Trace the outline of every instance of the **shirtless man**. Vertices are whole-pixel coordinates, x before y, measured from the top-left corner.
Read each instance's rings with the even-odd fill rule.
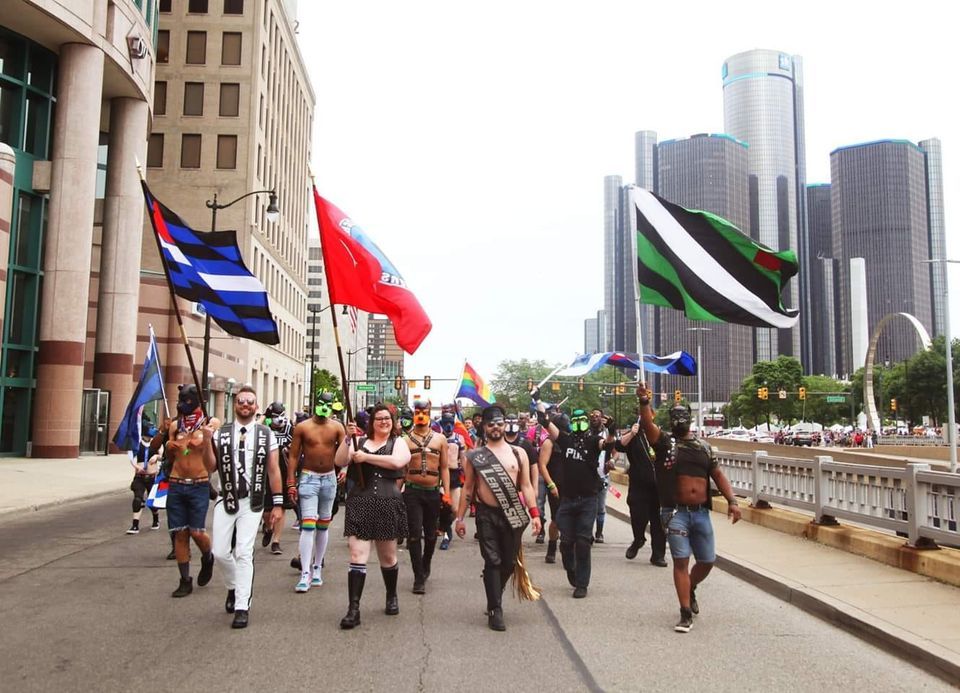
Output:
[[[481,553],[484,559],[483,580],[487,598],[488,627],[496,631],[505,631],[502,608],[502,594],[508,580],[514,573],[518,557],[522,548],[521,540],[526,524],[526,515],[517,495],[518,490],[523,494],[532,522],[532,532],[537,535],[540,530],[539,512],[536,506],[536,496],[530,482],[530,463],[524,450],[509,445],[504,438],[505,414],[500,406],[492,405],[485,408],[482,415],[484,446],[469,452],[464,466],[465,478],[464,491],[458,504],[456,532],[462,539],[466,532],[464,521],[468,498],[473,498],[476,505],[476,527]],[[496,496],[490,484],[497,488]]]
[[[288,464],[286,483],[289,497],[295,502],[299,501],[301,516],[299,547],[301,568],[300,580],[295,587],[295,592],[304,593],[312,586],[322,586],[322,564],[328,541],[332,510],[337,491],[337,476],[334,461],[336,451],[345,438],[345,430],[342,424],[331,416],[339,405],[330,393],[322,393],[318,396],[313,417],[300,423],[294,428],[290,449],[290,460],[298,460],[303,453],[303,465],[297,485],[297,463]]]
[[[699,613],[695,590],[712,569],[715,558],[714,536],[710,516],[711,503],[710,482],[711,478],[728,502],[728,515],[735,524],[742,516],[731,486],[718,465],[711,447],[690,431],[691,417],[689,409],[681,404],[670,409],[671,431],[667,433],[654,423],[654,413],[650,405],[650,394],[643,383],[636,389],[641,417],[640,425],[634,425],[629,433],[622,437],[627,445],[641,427],[655,453],[655,468],[661,511],[661,522],[665,529],[673,561],[673,578],[680,605],[681,617],[673,630],[684,633],[691,631],[694,615]],[[697,562],[688,572],[689,558],[692,552]]]
[[[447,458],[448,445],[444,436],[436,434],[431,427],[431,402],[417,399],[413,404],[413,427],[404,438],[411,452],[410,462],[406,469],[403,497],[406,508],[409,532],[408,545],[414,577],[413,594],[424,594],[426,582],[430,575],[432,557],[437,543],[437,527],[441,504],[450,505],[450,479]]]
[[[206,586],[212,577],[214,561],[210,539],[205,530],[206,516],[210,499],[209,477],[207,469],[216,464],[212,441],[214,429],[203,414],[196,385],[188,384],[180,387],[177,409],[179,417],[168,426],[165,452],[169,483],[166,511],[169,531],[174,538],[174,551],[180,574],[180,585],[171,595],[176,598],[186,597],[193,591],[193,582],[190,573],[190,552],[189,543],[191,536],[201,552],[201,567],[197,581],[198,586]]]
[[[462,487],[462,475],[464,466],[466,445],[462,436],[455,431],[456,416],[453,410],[442,411],[440,422],[441,428],[447,442],[447,450],[446,463],[449,475],[450,485],[446,487],[451,498],[451,508],[456,509],[459,504]],[[444,535],[440,545],[440,550],[447,550],[453,535],[453,512],[451,511],[445,526],[441,527]]]

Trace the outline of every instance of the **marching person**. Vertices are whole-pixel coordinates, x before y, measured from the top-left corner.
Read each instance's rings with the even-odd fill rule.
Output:
[[[635,422],[616,444],[616,450],[626,453],[629,463],[628,474],[629,482],[627,500],[633,536],[633,540],[625,552],[625,557],[632,561],[646,542],[646,529],[649,524],[652,550],[650,563],[659,567],[668,567],[664,557],[666,550],[666,539],[660,519],[660,508],[655,467],[656,453],[639,424]]]
[[[537,490],[539,481],[539,468],[535,460],[537,460],[537,454],[532,444],[523,434],[519,418],[514,415],[508,415],[505,420],[504,437],[509,444],[523,448],[527,455],[530,465],[531,485],[533,489]],[[541,536],[538,532],[537,537]]]
[[[607,447],[599,454],[597,473],[601,480],[601,487],[597,497],[596,531],[594,539],[595,543],[604,543],[603,531],[606,517],[606,505],[607,493],[610,486],[610,473],[614,468],[612,447]],[[604,420],[604,415],[602,409],[592,409],[589,416],[590,432],[596,436],[602,436],[602,431]]]
[[[279,401],[274,401],[263,411],[263,423],[270,428],[278,445],[281,479],[286,480],[293,429],[293,424],[287,417],[284,404]],[[280,540],[284,523],[282,516],[280,521],[275,523],[269,529],[264,522],[262,547],[270,546],[271,553],[275,555],[282,555]],[[264,513],[269,516],[273,506],[272,497],[269,493],[265,498]],[[292,501],[284,494],[283,510],[294,507]]]
[[[532,524],[533,534],[539,533],[540,521],[529,473],[530,463],[524,450],[508,444],[503,435],[505,417],[503,408],[494,403],[482,411],[483,446],[467,453],[464,490],[457,508],[456,532],[462,539],[466,532],[464,521],[468,498],[473,498],[476,505],[476,528],[481,554],[484,560],[483,580],[487,601],[488,628],[497,631],[506,631],[502,608],[502,594],[512,574],[521,598],[538,599],[540,594],[531,583],[522,561],[522,535],[528,523]],[[526,510],[520,500],[519,493],[524,495]]]
[[[202,410],[196,385],[188,384],[180,387],[177,406],[178,418],[169,425],[164,449],[165,461],[169,483],[166,508],[168,530],[174,538],[174,552],[180,575],[180,584],[171,597],[182,598],[192,593],[193,581],[190,575],[190,549],[189,544],[191,537],[201,552],[201,568],[197,577],[197,586],[206,586],[212,577],[214,562],[210,539],[206,534],[205,523],[211,494],[208,470],[214,462],[212,442],[214,427],[208,424]]]
[[[306,593],[311,586],[322,586],[322,566],[329,538],[329,528],[332,518],[338,483],[334,455],[346,436],[344,426],[333,417],[338,405],[331,393],[322,393],[318,396],[312,417],[294,427],[290,451],[291,459],[302,460],[302,468],[298,479],[296,465],[288,465],[286,483],[289,496],[299,502],[301,519],[299,546],[301,573],[295,592]]]
[[[550,521],[547,534],[547,551],[545,555],[545,563],[552,564],[556,562],[556,555],[560,534],[560,528],[557,521],[560,503],[560,488],[562,481],[562,450],[550,437],[548,428],[538,423],[537,428],[541,430],[546,437],[541,441],[538,456],[538,463],[541,486],[546,494],[542,505],[550,509]],[[561,432],[570,432],[570,419],[566,414],[560,413],[551,419]],[[538,543],[542,543],[543,529],[537,538]],[[547,408],[547,417],[550,418],[551,408]]]
[[[462,435],[455,430],[456,414],[451,405],[447,405],[441,412],[440,423],[441,429],[446,439],[447,445],[446,466],[447,464],[450,483],[448,492],[451,498],[450,512],[442,513],[442,523],[443,537],[440,544],[440,550],[447,550],[453,537],[453,517],[455,508],[458,507],[463,483],[466,442]]]
[[[140,449],[137,457],[130,457],[129,461],[134,471],[134,476],[129,488],[134,494],[132,505],[132,523],[126,534],[130,535],[139,533],[141,512],[155,482],[158,469],[159,455],[150,453],[150,445],[157,432],[156,427],[142,429]],[[159,511],[151,506],[152,520],[151,529],[156,530],[160,529]]]
[[[386,591],[385,613],[392,616],[399,613],[397,586],[399,568],[397,556],[397,539],[408,535],[408,526],[405,506],[397,481],[403,478],[403,471],[410,461],[410,449],[395,435],[396,421],[392,410],[382,402],[374,406],[365,435],[354,443],[359,431],[354,423],[348,424],[346,442],[338,447],[335,459],[338,467],[351,465],[350,473],[355,483],[346,500],[344,535],[348,537],[350,553],[350,568],[348,574],[349,608],[340,625],[340,629],[352,629],[361,623],[359,607],[365,582],[371,542],[375,543]]]
[[[227,592],[225,611],[234,614],[232,628],[247,628],[254,576],[253,559],[254,546],[267,494],[272,497],[273,506],[266,524],[269,529],[282,520],[283,508],[282,481],[280,475],[278,446],[270,427],[255,422],[257,399],[253,386],[242,386],[234,400],[234,422],[217,430],[214,443],[215,452],[207,466],[209,473],[218,472],[222,496],[214,507],[213,532],[213,550],[222,572]]]
[[[425,594],[425,585],[431,573],[431,564],[437,541],[437,528],[441,507],[450,505],[449,490],[450,486],[449,469],[447,463],[447,444],[443,435],[436,435],[432,429],[430,416],[431,402],[417,399],[413,404],[413,428],[407,433],[406,442],[411,454],[410,462],[406,469],[403,497],[406,509],[409,533],[408,545],[414,577],[412,592],[416,594]]]
[[[709,573],[715,561],[714,535],[710,518],[711,501],[710,484],[711,478],[728,502],[728,515],[734,524],[740,520],[741,512],[730,484],[719,467],[710,445],[691,432],[691,414],[687,407],[678,404],[670,409],[670,431],[666,432],[654,423],[654,415],[645,383],[641,383],[637,390],[641,419],[641,427],[656,455],[656,475],[661,511],[661,522],[665,529],[673,561],[673,578],[680,605],[680,619],[673,629],[684,634],[692,630],[693,616],[700,613],[695,590]],[[688,570],[690,553],[696,558],[695,566]]]

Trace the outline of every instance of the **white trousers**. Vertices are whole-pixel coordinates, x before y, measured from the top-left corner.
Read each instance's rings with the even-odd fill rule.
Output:
[[[233,516],[225,511],[222,498],[214,506],[212,548],[218,569],[228,590],[235,590],[235,610],[249,610],[254,575],[253,558],[255,542],[262,513],[251,510],[249,498],[239,499],[239,509]],[[231,548],[234,531],[236,529],[236,541],[235,548]]]

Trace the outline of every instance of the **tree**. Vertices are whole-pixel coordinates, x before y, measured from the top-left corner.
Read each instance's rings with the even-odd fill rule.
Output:
[[[316,369],[313,376],[314,388],[314,395],[312,399],[315,401],[317,395],[323,392],[327,392],[340,393],[341,387],[338,377],[326,369]]]
[[[741,421],[748,426],[754,426],[761,421],[765,421],[769,425],[774,414],[781,423],[791,421],[799,417],[801,409],[798,405],[796,394],[803,381],[802,366],[796,358],[780,355],[775,361],[762,361],[755,364],[750,375],[742,382],[740,389],[733,397],[729,405],[724,408],[725,421],[730,425],[735,421]],[[757,390],[765,386],[768,391],[768,400],[758,399]],[[777,393],[782,389],[789,393],[786,399],[780,400]]]

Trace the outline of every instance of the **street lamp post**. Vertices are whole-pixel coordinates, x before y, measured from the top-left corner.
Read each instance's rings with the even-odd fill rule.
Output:
[[[231,404],[233,393],[233,389],[236,383],[235,378],[229,377],[226,382],[224,406],[224,423],[228,423],[230,418],[230,413],[232,409]]]
[[[697,415],[698,436],[703,436],[703,401],[702,378],[701,332],[711,331],[711,328],[701,327],[691,327],[686,330],[696,332],[697,372],[698,410]]]
[[[310,392],[308,406],[312,409],[315,393],[316,352],[315,353],[318,334],[317,319],[317,315],[322,312],[332,308],[334,304],[330,304],[322,308],[310,308],[311,318],[311,329],[312,333],[310,342],[311,346],[310,355],[311,370],[310,379]],[[343,305],[342,314],[347,315],[347,306]]]
[[[950,321],[949,296],[949,284],[947,280],[944,285],[945,306],[944,327],[946,345],[945,352],[947,384],[948,424],[948,436],[947,440],[950,453],[950,473],[957,473],[957,437],[954,407],[954,393],[952,353],[952,341]],[[951,260],[942,258],[924,261],[930,263],[945,263],[960,264],[960,260]]]
[[[368,349],[368,346],[363,346],[351,351],[347,351],[348,361],[347,372],[350,384],[352,391],[354,379],[352,368],[352,356]],[[352,392],[345,392],[345,396],[350,397],[351,404],[355,404],[355,399]],[[356,407],[354,407],[354,411],[356,411]]]
[[[225,209],[250,196],[260,194],[269,194],[269,201],[266,211],[266,220],[272,223],[276,222],[279,217],[280,213],[277,203],[278,200],[276,190],[270,190],[250,191],[228,203],[223,204],[219,203],[216,191],[212,200],[207,200],[205,204],[211,211],[211,231],[216,231],[217,210]],[[210,335],[211,325],[211,318],[207,312],[205,321],[202,369],[205,379],[202,390],[207,393],[209,389],[209,379],[207,375],[209,366]]]

